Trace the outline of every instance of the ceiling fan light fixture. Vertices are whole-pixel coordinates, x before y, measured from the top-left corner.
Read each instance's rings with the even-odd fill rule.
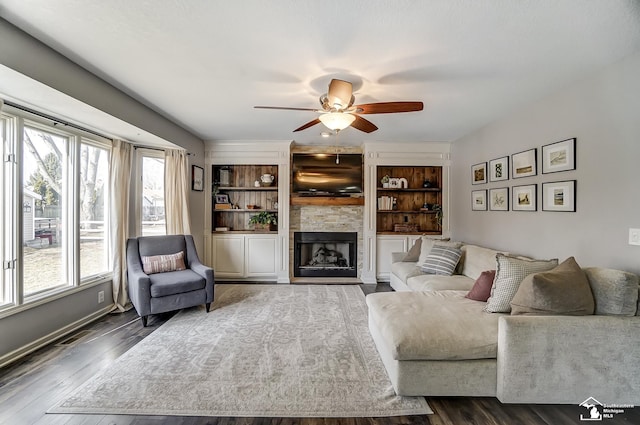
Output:
[[[355,121],[356,117],[353,115],[348,113],[334,112],[326,113],[319,116],[319,120],[329,129],[335,131],[339,131],[351,125]]]

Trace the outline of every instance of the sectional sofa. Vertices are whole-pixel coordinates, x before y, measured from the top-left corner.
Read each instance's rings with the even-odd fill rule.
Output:
[[[572,257],[558,265],[558,260],[535,260],[476,245],[438,241],[423,237],[417,252],[393,253],[391,283],[396,292],[368,294],[367,299],[370,331],[397,394],[428,396],[494,396],[504,403],[533,403],[578,404],[591,396],[603,403],[640,405],[640,318],[638,314],[638,276],[624,271],[590,267],[582,270]],[[451,276],[423,272],[425,261],[436,247],[441,248],[445,243],[451,251],[459,250],[461,256]],[[487,301],[476,300],[480,283],[487,285],[488,276],[490,289]],[[503,299],[507,280],[518,285],[508,288],[508,303]]]

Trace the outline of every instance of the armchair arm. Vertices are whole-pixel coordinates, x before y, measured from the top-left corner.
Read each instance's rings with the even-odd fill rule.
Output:
[[[214,296],[214,273],[213,269],[202,264],[198,256],[193,239],[192,235],[185,235],[185,238],[187,250],[187,266],[193,271],[204,278],[206,281],[206,290],[207,294],[206,303],[212,303]]]
[[[128,293],[132,303],[141,317],[151,314],[151,308],[150,301],[151,297],[150,288],[150,281],[149,276],[144,273],[140,258],[137,239],[133,238],[127,240],[126,256],[127,262]]]
[[[640,357],[640,316],[631,317],[593,315],[589,316],[504,316],[499,318],[497,366],[497,398],[504,403],[528,403],[579,404],[590,396],[604,403],[640,404],[640,376],[637,372],[637,364]]]

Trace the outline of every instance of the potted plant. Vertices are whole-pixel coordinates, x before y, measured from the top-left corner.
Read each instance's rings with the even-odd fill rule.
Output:
[[[274,213],[266,211],[263,211],[255,215],[250,218],[249,223],[253,225],[255,230],[273,230],[277,224],[277,215]]]
[[[388,188],[389,186],[390,176],[388,175],[384,175],[381,180],[382,186],[384,188]]]

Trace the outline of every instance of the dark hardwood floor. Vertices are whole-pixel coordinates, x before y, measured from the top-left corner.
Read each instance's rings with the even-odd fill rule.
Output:
[[[151,333],[170,318],[172,314],[150,316],[148,328],[144,328],[133,310],[122,314],[109,315],[83,328],[82,333],[74,333],[80,337],[70,344],[63,344],[65,338],[38,351],[0,370],[0,424],[109,425],[155,425],[160,424],[183,425],[292,425],[296,424],[307,425],[395,425],[403,424],[460,425],[465,424],[488,425],[531,425],[536,424],[557,425],[585,423],[580,421],[580,414],[586,413],[582,407],[567,405],[519,405],[503,404],[494,398],[426,398],[433,411],[434,415],[379,418],[256,418],[102,415],[72,415],[46,414],[47,410],[56,402],[102,369],[107,367],[121,355]],[[611,419],[604,418],[602,422],[610,425],[627,424],[640,424],[640,408],[627,410]],[[391,290],[387,284],[360,285],[365,293]]]

